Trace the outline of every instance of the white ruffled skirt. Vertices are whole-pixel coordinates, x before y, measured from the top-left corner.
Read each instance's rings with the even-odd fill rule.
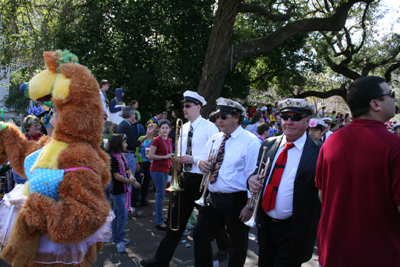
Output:
[[[78,243],[70,244],[63,244],[55,243],[43,236],[41,238],[39,247],[35,262],[45,264],[63,263],[64,264],[77,264],[82,262],[86,253],[91,246],[97,242],[110,242],[112,234],[111,229],[111,225],[112,221],[115,217],[113,211],[110,210],[106,223],[92,235]],[[7,231],[6,237],[3,245],[6,246],[13,226],[18,214],[19,210],[16,209],[10,214],[11,208],[10,199],[18,198],[23,196],[23,191],[24,185],[17,185],[10,193],[5,195],[3,199],[0,203],[0,243],[2,242],[6,229],[6,224],[10,215],[11,217],[10,225]]]

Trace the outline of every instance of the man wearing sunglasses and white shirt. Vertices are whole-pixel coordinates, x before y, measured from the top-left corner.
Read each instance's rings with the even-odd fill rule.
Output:
[[[320,264],[324,267],[339,266],[343,267],[354,266],[400,266],[400,137],[389,132],[384,123],[390,120],[395,114],[397,100],[394,93],[383,78],[374,76],[360,78],[352,82],[347,92],[347,103],[351,111],[353,120],[349,125],[337,131],[324,143],[318,160],[316,176],[316,185],[320,192],[322,207],[321,221],[318,230],[318,251]]]
[[[307,103],[302,99],[287,99],[277,103],[281,113],[283,136],[269,138],[263,142],[258,156],[257,169],[248,180],[249,189],[254,193],[261,192],[259,207],[257,211],[257,223],[260,227],[258,232],[259,254],[259,267],[274,266],[299,267],[311,258],[313,252],[320,212],[320,203],[314,181],[317,159],[321,147],[320,142],[315,141],[307,134],[306,130],[309,124],[310,118],[315,112],[314,106]],[[259,179],[264,177],[257,177],[258,168],[264,169],[268,157],[272,161],[266,172],[264,184],[260,184]],[[262,164],[260,163],[264,147],[267,148]]]
[[[180,138],[178,140],[178,151],[174,152],[179,156],[178,163],[182,165],[183,174],[180,186],[185,190],[178,192],[173,192],[174,203],[179,203],[180,209],[174,208],[172,211],[172,221],[174,225],[167,228],[165,237],[163,238],[158,247],[154,259],[140,261],[142,266],[151,267],[159,267],[168,266],[185,230],[187,223],[195,205],[195,201],[200,198],[201,194],[199,189],[203,175],[196,163],[201,159],[204,145],[213,134],[218,133],[217,127],[211,122],[206,120],[200,116],[201,108],[208,103],[202,96],[195,92],[187,90],[183,95],[183,111],[185,118],[190,121],[184,124],[182,129],[182,143]],[[170,228],[177,228],[177,218],[179,218],[179,230],[174,231]],[[181,150],[182,156],[179,155]]]
[[[228,266],[244,266],[247,254],[248,236],[248,227],[243,223],[250,218],[252,212],[248,209],[247,204],[250,194],[247,190],[246,185],[247,178],[256,168],[257,155],[260,145],[258,137],[240,127],[244,119],[245,110],[242,105],[232,100],[220,97],[217,101],[217,109],[215,115],[221,131],[210,138],[205,145],[201,159],[198,164],[203,172],[211,172],[208,188],[209,192],[207,199],[209,206],[200,208],[197,224],[194,233],[195,266],[204,267],[213,267],[211,243],[226,225],[232,249],[229,257]],[[217,155],[215,163],[211,164],[207,159],[211,148],[216,149]]]

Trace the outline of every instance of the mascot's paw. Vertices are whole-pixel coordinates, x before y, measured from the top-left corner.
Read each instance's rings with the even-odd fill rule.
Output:
[[[19,215],[12,229],[7,245],[0,254],[0,257],[6,261],[12,264],[13,267],[33,266],[36,256],[39,247],[41,236],[40,232],[35,228],[27,226],[25,222],[21,220],[21,216]]]

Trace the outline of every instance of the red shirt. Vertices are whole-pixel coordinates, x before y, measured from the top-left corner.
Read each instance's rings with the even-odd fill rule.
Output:
[[[319,260],[322,267],[386,266],[400,266],[400,214],[397,208],[400,204],[400,137],[389,132],[383,123],[374,120],[356,119],[347,126],[333,133],[323,145],[319,155],[316,174],[316,186],[321,190],[322,198],[322,214],[317,233]]]
[[[37,141],[43,136],[45,135],[42,133],[40,133],[36,136],[32,136],[27,132],[26,131],[25,136],[27,140],[32,140]]]
[[[150,146],[155,146],[156,150],[155,155],[166,155],[170,153],[172,153],[172,141],[169,137],[168,140],[163,140],[161,136],[155,137],[152,141]],[[150,168],[150,171],[155,172],[169,172],[169,164],[170,160],[164,159],[160,160],[152,160]],[[167,148],[168,150],[165,149]]]

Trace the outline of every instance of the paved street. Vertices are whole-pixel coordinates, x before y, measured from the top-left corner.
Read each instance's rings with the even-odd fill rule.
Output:
[[[97,260],[94,266],[99,267],[105,266],[108,267],[133,267],[140,266],[139,262],[143,259],[153,258],[158,245],[160,241],[166,232],[155,229],[153,212],[154,210],[154,194],[151,190],[149,193],[149,205],[146,207],[139,206],[136,210],[143,213],[136,218],[129,218],[128,223],[126,227],[127,231],[127,238],[131,239],[132,243],[127,246],[127,253],[123,253],[119,254],[114,246],[110,243],[105,243],[102,253],[98,255]],[[182,238],[186,243],[181,242],[177,248],[173,259],[170,266],[194,266],[193,240],[191,235]],[[245,267],[257,266],[258,252],[258,245],[254,238],[256,234],[256,230],[252,229],[250,235],[248,253]],[[314,255],[312,260],[302,265],[302,267],[318,267],[317,256]],[[169,195],[167,195],[164,204],[164,214],[166,217],[168,206]],[[0,259],[0,267],[10,266]],[[223,261],[219,266],[223,267],[227,267],[227,261]],[[215,252],[216,250],[215,241],[213,245]],[[191,247],[189,248],[185,246],[188,243]]]

